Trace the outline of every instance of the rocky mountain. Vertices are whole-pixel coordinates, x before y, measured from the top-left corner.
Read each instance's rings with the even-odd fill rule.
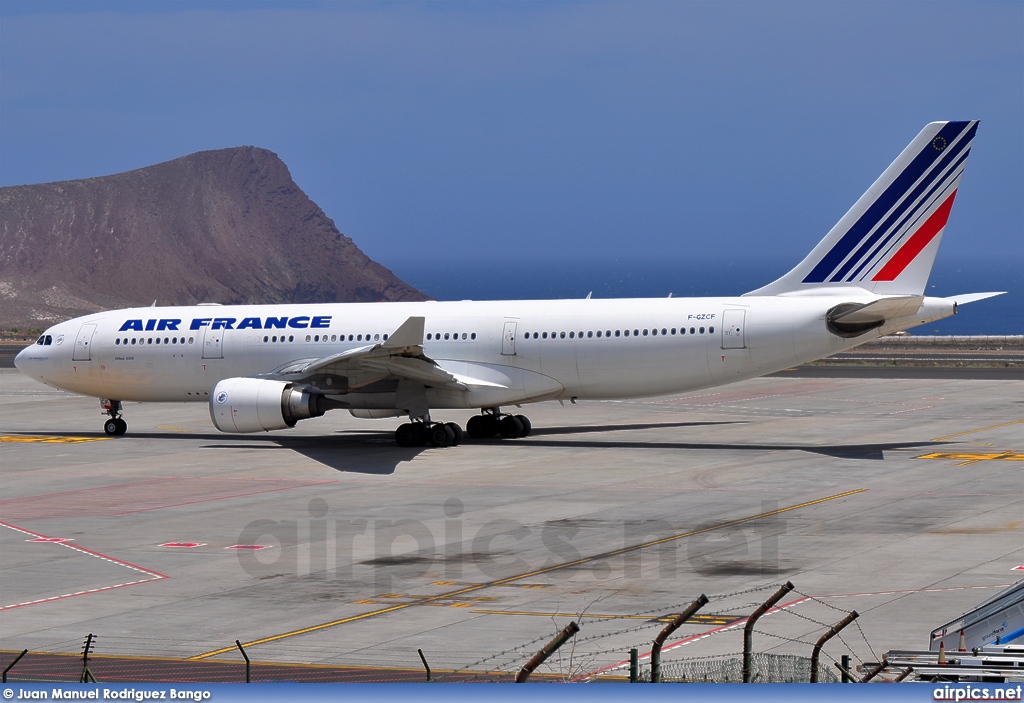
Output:
[[[58,320],[108,308],[156,304],[336,302],[423,300],[427,297],[366,256],[294,182],[285,164],[273,152],[253,146],[199,152],[168,162],[111,176],[43,184],[0,188],[0,327],[42,327]]]

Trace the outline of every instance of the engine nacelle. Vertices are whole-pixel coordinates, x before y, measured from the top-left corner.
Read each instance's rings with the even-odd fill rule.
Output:
[[[209,401],[211,418],[218,430],[231,433],[244,433],[282,429],[293,427],[301,419],[322,416],[329,407],[329,403],[322,395],[310,393],[303,389],[282,381],[237,377],[223,380],[216,385]]]

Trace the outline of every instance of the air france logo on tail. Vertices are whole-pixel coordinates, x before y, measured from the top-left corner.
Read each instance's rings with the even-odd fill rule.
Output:
[[[847,217],[851,219],[846,230],[802,280],[806,284],[876,282],[893,282],[945,227],[977,127],[977,121],[938,123],[939,132],[930,138],[918,138],[869,192],[878,193],[857,216],[852,214],[860,208],[856,207]],[[845,217],[841,225],[847,224]]]

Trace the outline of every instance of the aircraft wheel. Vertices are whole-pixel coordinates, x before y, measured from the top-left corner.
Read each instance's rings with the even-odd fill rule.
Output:
[[[452,429],[443,423],[439,423],[429,428],[429,441],[432,446],[437,447],[444,447],[452,445],[455,439],[455,435]]]
[[[461,442],[463,438],[464,434],[462,428],[457,424],[452,422],[450,423],[446,423],[446,426],[452,431],[453,435],[453,441],[451,442],[451,446],[458,446]]]
[[[532,424],[528,418],[524,415],[515,415],[516,419],[518,419],[521,424],[523,428],[522,433],[518,436],[523,437],[529,436],[532,429]]]
[[[500,419],[498,423],[498,430],[502,437],[506,439],[516,438],[522,436],[523,430],[523,425],[516,416],[509,415]]]
[[[482,439],[494,435],[493,430],[489,435],[487,432],[487,416],[477,415],[472,417],[467,421],[466,430],[470,437],[477,439]]]
[[[112,418],[107,420],[104,424],[104,431],[107,435],[112,436],[117,436],[122,433],[118,430],[120,430],[120,425],[117,418]]]
[[[484,436],[489,438],[499,434],[499,418],[495,415],[487,415],[482,416],[484,423]]]
[[[404,423],[397,428],[395,434],[396,443],[402,447],[410,447],[419,445],[416,427],[411,423]]]
[[[121,436],[125,434],[127,430],[127,425],[126,421],[122,418],[117,418],[116,421],[118,428],[116,435]]]

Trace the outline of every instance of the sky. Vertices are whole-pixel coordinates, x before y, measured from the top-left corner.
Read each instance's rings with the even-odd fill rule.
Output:
[[[1024,263],[1024,2],[488,2],[484,3],[228,2],[76,2],[4,0],[0,5],[0,186],[108,175],[209,149],[255,144],[278,153],[299,185],[366,253],[408,279],[425,270],[452,280],[475,275],[485,287],[489,265],[525,272],[542,263],[546,276],[613,264],[631,269],[671,265],[728,275],[727,265],[764,267],[764,284],[800,261],[928,121],[982,120],[936,265],[1018,268]]]

